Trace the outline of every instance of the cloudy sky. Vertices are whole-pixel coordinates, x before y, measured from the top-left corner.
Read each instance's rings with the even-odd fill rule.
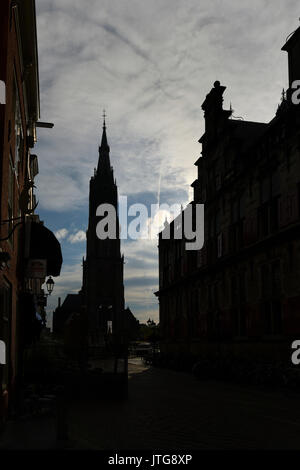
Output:
[[[39,129],[39,140],[36,150],[39,156],[40,174],[36,180],[40,215],[50,229],[56,232],[61,242],[64,259],[62,274],[56,281],[55,293],[51,296],[48,310],[50,319],[58,298],[81,288],[81,264],[85,251],[85,232],[87,225],[89,180],[97,163],[102,121],[102,109],[106,108],[108,138],[111,149],[111,162],[114,167],[120,194],[128,197],[129,203],[143,203],[149,206],[158,202],[186,204],[192,197],[190,185],[196,177],[195,162],[200,155],[201,149],[198,140],[203,132],[203,116],[201,104],[217,78],[227,87],[224,106],[232,104],[235,116],[241,116],[245,119],[266,122],[274,116],[283,86],[287,86],[287,57],[280,49],[286,38],[299,24],[299,0],[253,0],[249,2],[237,0],[103,0],[36,0],[37,8],[41,97],[41,120],[54,122],[54,130]],[[126,302],[140,320],[158,319],[158,306],[154,293],[158,286],[157,240],[124,241],[121,246],[126,258],[125,271]]]

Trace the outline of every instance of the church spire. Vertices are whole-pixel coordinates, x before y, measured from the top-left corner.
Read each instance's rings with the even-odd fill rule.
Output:
[[[110,148],[107,141],[106,126],[106,114],[104,110],[103,115],[103,128],[102,135],[101,144],[99,148],[99,156],[97,172],[98,173],[102,171],[106,171],[111,169],[110,162],[109,151],[110,153]]]
[[[101,144],[101,148],[106,149],[108,148],[108,152],[109,151],[109,147],[107,142],[106,127],[106,113],[104,109],[103,114],[103,130]]]

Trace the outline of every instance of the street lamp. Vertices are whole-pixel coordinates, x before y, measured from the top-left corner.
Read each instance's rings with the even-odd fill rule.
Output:
[[[50,276],[47,281],[46,284],[48,292],[48,295],[52,295],[50,294],[52,293],[54,288],[54,284],[55,284],[51,276]]]

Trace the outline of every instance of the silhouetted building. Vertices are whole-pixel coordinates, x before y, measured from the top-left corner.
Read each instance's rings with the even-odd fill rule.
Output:
[[[35,213],[36,203],[34,192],[34,180],[38,172],[38,157],[31,152],[37,140],[36,129],[40,114],[38,57],[37,46],[35,0],[25,0],[19,2],[3,0],[0,3],[0,85],[1,89],[0,100],[0,214],[0,340],[6,343],[6,365],[0,365],[0,426],[9,404],[14,408],[17,385],[23,378],[23,349],[38,338],[41,324],[38,319],[44,319],[46,299],[42,286],[47,275],[59,276],[62,259],[60,246],[53,233],[42,224]]]
[[[197,251],[185,251],[186,240],[164,240],[161,233],[159,239],[159,269],[160,277],[158,297],[160,302],[161,350],[167,353],[196,355],[216,353],[229,354],[262,359],[287,359],[290,364],[291,343],[300,336],[300,211],[300,106],[291,102],[293,80],[300,79],[300,27],[282,48],[289,54],[289,89],[283,96],[275,117],[268,123],[252,122],[232,119],[232,110],[223,110],[223,94],[226,88],[217,81],[202,105],[205,118],[205,132],[199,141],[202,145],[202,155],[195,164],[198,169],[198,177],[192,185],[194,189],[194,203],[205,204],[205,242],[203,248]],[[170,225],[172,232],[178,219]]]
[[[135,317],[130,308],[127,307],[125,310],[126,323],[127,333],[128,340],[131,341],[136,340],[139,336],[140,328],[140,324],[138,320]]]
[[[86,258],[83,262],[83,292],[88,324],[88,342],[90,351],[104,347],[106,334],[110,332],[115,343],[119,345],[125,340],[125,334],[126,324],[124,312],[124,294],[123,275],[124,259],[121,254],[120,247],[118,212],[118,191],[110,161],[110,150],[107,140],[105,120],[104,120],[101,144],[99,148],[99,156],[98,165],[90,182],[89,207],[89,223],[87,233],[87,245]],[[96,232],[97,224],[105,217],[96,214],[98,207],[104,204],[108,204],[114,208],[116,216],[115,234],[108,233],[106,239],[99,239]]]
[[[81,293],[76,294],[68,294],[65,299],[61,305],[61,299],[59,298],[58,306],[53,313],[53,333],[58,337],[63,337],[65,330],[67,322],[73,314],[80,313],[82,309],[82,305],[83,301]]]
[[[124,259],[121,254],[118,213],[118,191],[110,161],[110,150],[107,140],[105,119],[100,148],[98,164],[90,181],[89,208],[89,223],[87,233],[87,240],[86,259],[83,259],[83,283],[81,291],[77,294],[68,294],[62,305],[59,304],[53,314],[53,331],[56,336],[64,339],[65,345],[76,345],[76,338],[72,338],[73,332],[77,339],[79,328],[87,334],[88,355],[101,354],[108,344],[108,337],[117,352],[126,348],[128,341],[138,336],[139,324],[129,308],[124,309],[124,290],[123,277]],[[108,231],[105,240],[97,237],[97,224],[106,217],[105,210],[102,216],[96,213],[100,205],[108,205],[115,210],[115,235]],[[81,320],[85,318],[85,328]]]

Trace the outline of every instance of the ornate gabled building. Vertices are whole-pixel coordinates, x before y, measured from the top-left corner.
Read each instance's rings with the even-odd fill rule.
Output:
[[[161,349],[164,353],[195,356],[218,354],[229,355],[254,359],[283,360],[290,364],[291,344],[300,334],[300,107],[291,98],[295,91],[293,82],[300,77],[300,27],[282,48],[288,52],[289,66],[289,89],[283,96],[276,115],[269,123],[252,122],[232,119],[232,110],[223,110],[223,96],[225,89],[217,80],[202,105],[205,119],[205,132],[199,141],[202,145],[202,155],[197,161],[198,177],[192,185],[194,189],[194,203],[204,204],[204,247],[198,251],[185,251],[185,240],[164,239],[161,232],[159,240],[159,258],[160,276],[158,297],[160,302],[160,321],[162,336]],[[170,226],[174,231],[174,221]]]
[[[124,260],[120,250],[119,224],[118,217],[118,191],[113,170],[110,163],[110,150],[107,140],[105,119],[104,119],[102,139],[99,149],[99,156],[98,165],[90,182],[89,207],[89,221],[87,233],[87,243],[86,258],[83,262],[83,292],[88,324],[88,342],[90,350],[104,346],[107,335],[111,335],[115,344],[119,345],[124,342],[125,328],[123,271],[124,265]],[[98,207],[103,204],[109,204],[115,209],[116,219],[116,232],[114,238],[108,236],[106,239],[99,239],[96,232],[97,226],[102,217],[96,215]]]

